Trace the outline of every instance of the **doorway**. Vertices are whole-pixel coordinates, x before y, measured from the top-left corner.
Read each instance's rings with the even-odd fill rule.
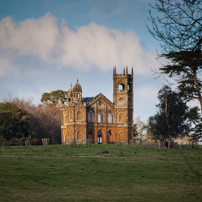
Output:
[[[98,144],[102,144],[102,133],[103,132],[99,131],[97,137],[97,142]]]

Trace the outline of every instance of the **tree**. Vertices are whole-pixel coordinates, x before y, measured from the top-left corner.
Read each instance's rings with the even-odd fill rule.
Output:
[[[6,139],[7,141],[13,138],[17,138],[18,139],[23,137],[27,137],[29,134],[29,127],[30,123],[29,116],[26,110],[24,109],[19,109],[15,104],[6,102],[8,103],[0,103],[0,135],[2,139]]]
[[[146,124],[142,121],[141,121],[139,116],[137,117],[136,118],[134,122],[134,137],[137,139],[143,140],[143,138],[145,135],[145,133],[144,133],[146,129]]]
[[[202,52],[200,51],[194,51],[190,52],[186,51],[182,51],[180,52],[171,52],[168,54],[163,54],[162,56],[170,60],[171,62],[170,64],[163,66],[165,67],[160,68],[160,72],[167,75],[174,80],[177,84],[177,86],[178,92],[181,98],[186,102],[188,102],[192,100],[198,100],[200,104],[201,112],[202,114],[202,97],[201,93],[202,87],[202,81],[200,77],[200,75],[202,68]]]
[[[168,64],[163,66],[157,73],[161,74],[166,75],[174,80],[180,95],[183,100],[187,102],[191,100],[198,100],[200,104],[201,112],[202,115],[202,99],[201,95],[202,81],[200,78],[200,74],[202,69],[202,54],[201,50],[202,36],[202,4],[201,0],[156,0],[156,4],[152,8],[160,13],[157,17],[152,16],[151,11],[149,11],[150,16],[149,19],[152,23],[152,28],[147,27],[154,38],[161,42],[162,52],[163,53],[159,55],[169,60],[171,62]]]
[[[159,91],[158,96],[158,98],[160,102],[157,106],[158,107],[158,111],[156,115],[152,116],[149,120],[149,124],[148,128],[149,132],[153,134],[154,139],[164,140],[168,140],[168,148],[170,148],[172,138],[182,137],[186,135],[190,132],[190,129],[191,125],[187,122],[187,118],[188,108],[184,102],[180,99],[177,93],[173,92],[169,86],[163,86],[163,88]]]
[[[161,140],[159,141],[164,142],[167,138],[167,134],[164,132],[167,130],[167,126],[165,120],[163,119],[164,117],[162,113],[161,115],[158,111],[154,116],[149,117],[147,132],[152,138],[152,139],[157,140]]]
[[[34,110],[30,112],[30,122],[31,120],[30,129],[30,133],[32,137],[34,137],[40,141],[41,141],[42,138],[48,138],[50,139],[50,143],[60,143],[61,133],[61,109],[53,105],[37,105]]]
[[[48,138],[50,139],[50,143],[60,143],[61,129],[61,108],[51,104],[52,105],[36,105],[32,104],[32,99],[24,100],[26,99],[13,98],[10,96],[4,99],[5,104],[7,102],[14,105],[19,109],[27,111],[28,113],[29,118],[30,122],[28,130],[30,140],[32,141],[32,144],[42,144],[41,139],[42,138]]]
[[[149,31],[155,39],[161,42],[161,46],[164,53],[176,52],[183,51],[190,51],[201,50],[202,36],[201,31],[202,33],[202,4],[201,0],[156,0],[155,5],[150,6],[160,14],[156,18],[149,10],[149,15],[148,19],[152,22],[152,29],[147,26]]]
[[[52,91],[49,93],[45,92],[47,93],[43,93],[41,100],[41,102],[45,104],[50,103],[54,105],[57,105],[58,103],[65,104],[63,103],[67,101],[66,100],[65,96],[67,93],[66,91],[58,90],[56,91]]]

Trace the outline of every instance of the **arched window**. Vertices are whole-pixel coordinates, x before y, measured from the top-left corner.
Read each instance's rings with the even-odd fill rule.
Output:
[[[72,128],[69,132],[69,139],[74,139],[74,136]]]
[[[67,114],[65,114],[64,117],[64,124],[68,122]]]
[[[73,111],[70,111],[69,114],[70,120],[73,120]]]
[[[125,89],[125,85],[123,84],[119,84],[118,86],[118,90],[124,90]]]
[[[88,113],[88,122],[94,122],[94,111],[92,110],[91,109]]]
[[[77,113],[77,120],[82,120],[82,114],[79,110]]]
[[[94,136],[92,131],[90,131],[87,136],[87,139],[91,139],[92,143],[96,142],[94,140]]]
[[[97,114],[97,122],[99,123],[103,123],[103,115],[101,111]]]
[[[100,123],[101,121],[101,114],[99,112],[97,115],[97,122]]]
[[[102,144],[102,132],[100,130],[97,135],[97,142],[98,144]]]
[[[125,114],[121,113],[119,115],[119,121],[122,122],[124,121],[124,115]]]
[[[82,133],[83,132],[79,131],[77,133],[77,139],[82,139]]]
[[[107,123],[113,123],[113,116],[110,111],[107,115]]]

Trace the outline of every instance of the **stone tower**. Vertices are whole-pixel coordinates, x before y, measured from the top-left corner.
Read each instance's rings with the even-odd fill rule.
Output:
[[[123,70],[123,74],[116,74],[116,66],[113,70],[113,102],[117,111],[122,112],[126,115],[125,120],[126,121],[124,121],[127,128],[128,138],[128,142],[133,136],[133,67],[131,70],[131,74],[128,73],[128,67],[124,68]],[[121,118],[120,116],[119,119]]]

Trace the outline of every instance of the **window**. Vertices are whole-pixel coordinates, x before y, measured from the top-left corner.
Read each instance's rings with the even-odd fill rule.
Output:
[[[80,131],[78,131],[77,135],[77,139],[82,139],[82,132]]]
[[[103,132],[99,131],[97,137],[97,142],[98,144],[102,144],[102,133]]]
[[[97,122],[99,123],[103,123],[103,115],[101,111],[97,114]]]
[[[92,110],[91,109],[88,113],[88,122],[94,122],[94,111]]]
[[[74,139],[74,137],[73,130],[70,130],[69,133],[69,139]]]
[[[99,112],[97,115],[97,122],[100,123],[101,121],[101,114]]]
[[[73,120],[73,111],[70,111],[69,114],[70,120]]]
[[[64,123],[67,123],[68,121],[67,114],[65,114],[64,117]]]
[[[81,120],[82,118],[82,114],[79,110],[77,113],[77,120]]]
[[[113,116],[110,111],[107,115],[107,123],[113,123]]]
[[[119,90],[124,90],[125,87],[124,84],[119,84],[118,87]]]

